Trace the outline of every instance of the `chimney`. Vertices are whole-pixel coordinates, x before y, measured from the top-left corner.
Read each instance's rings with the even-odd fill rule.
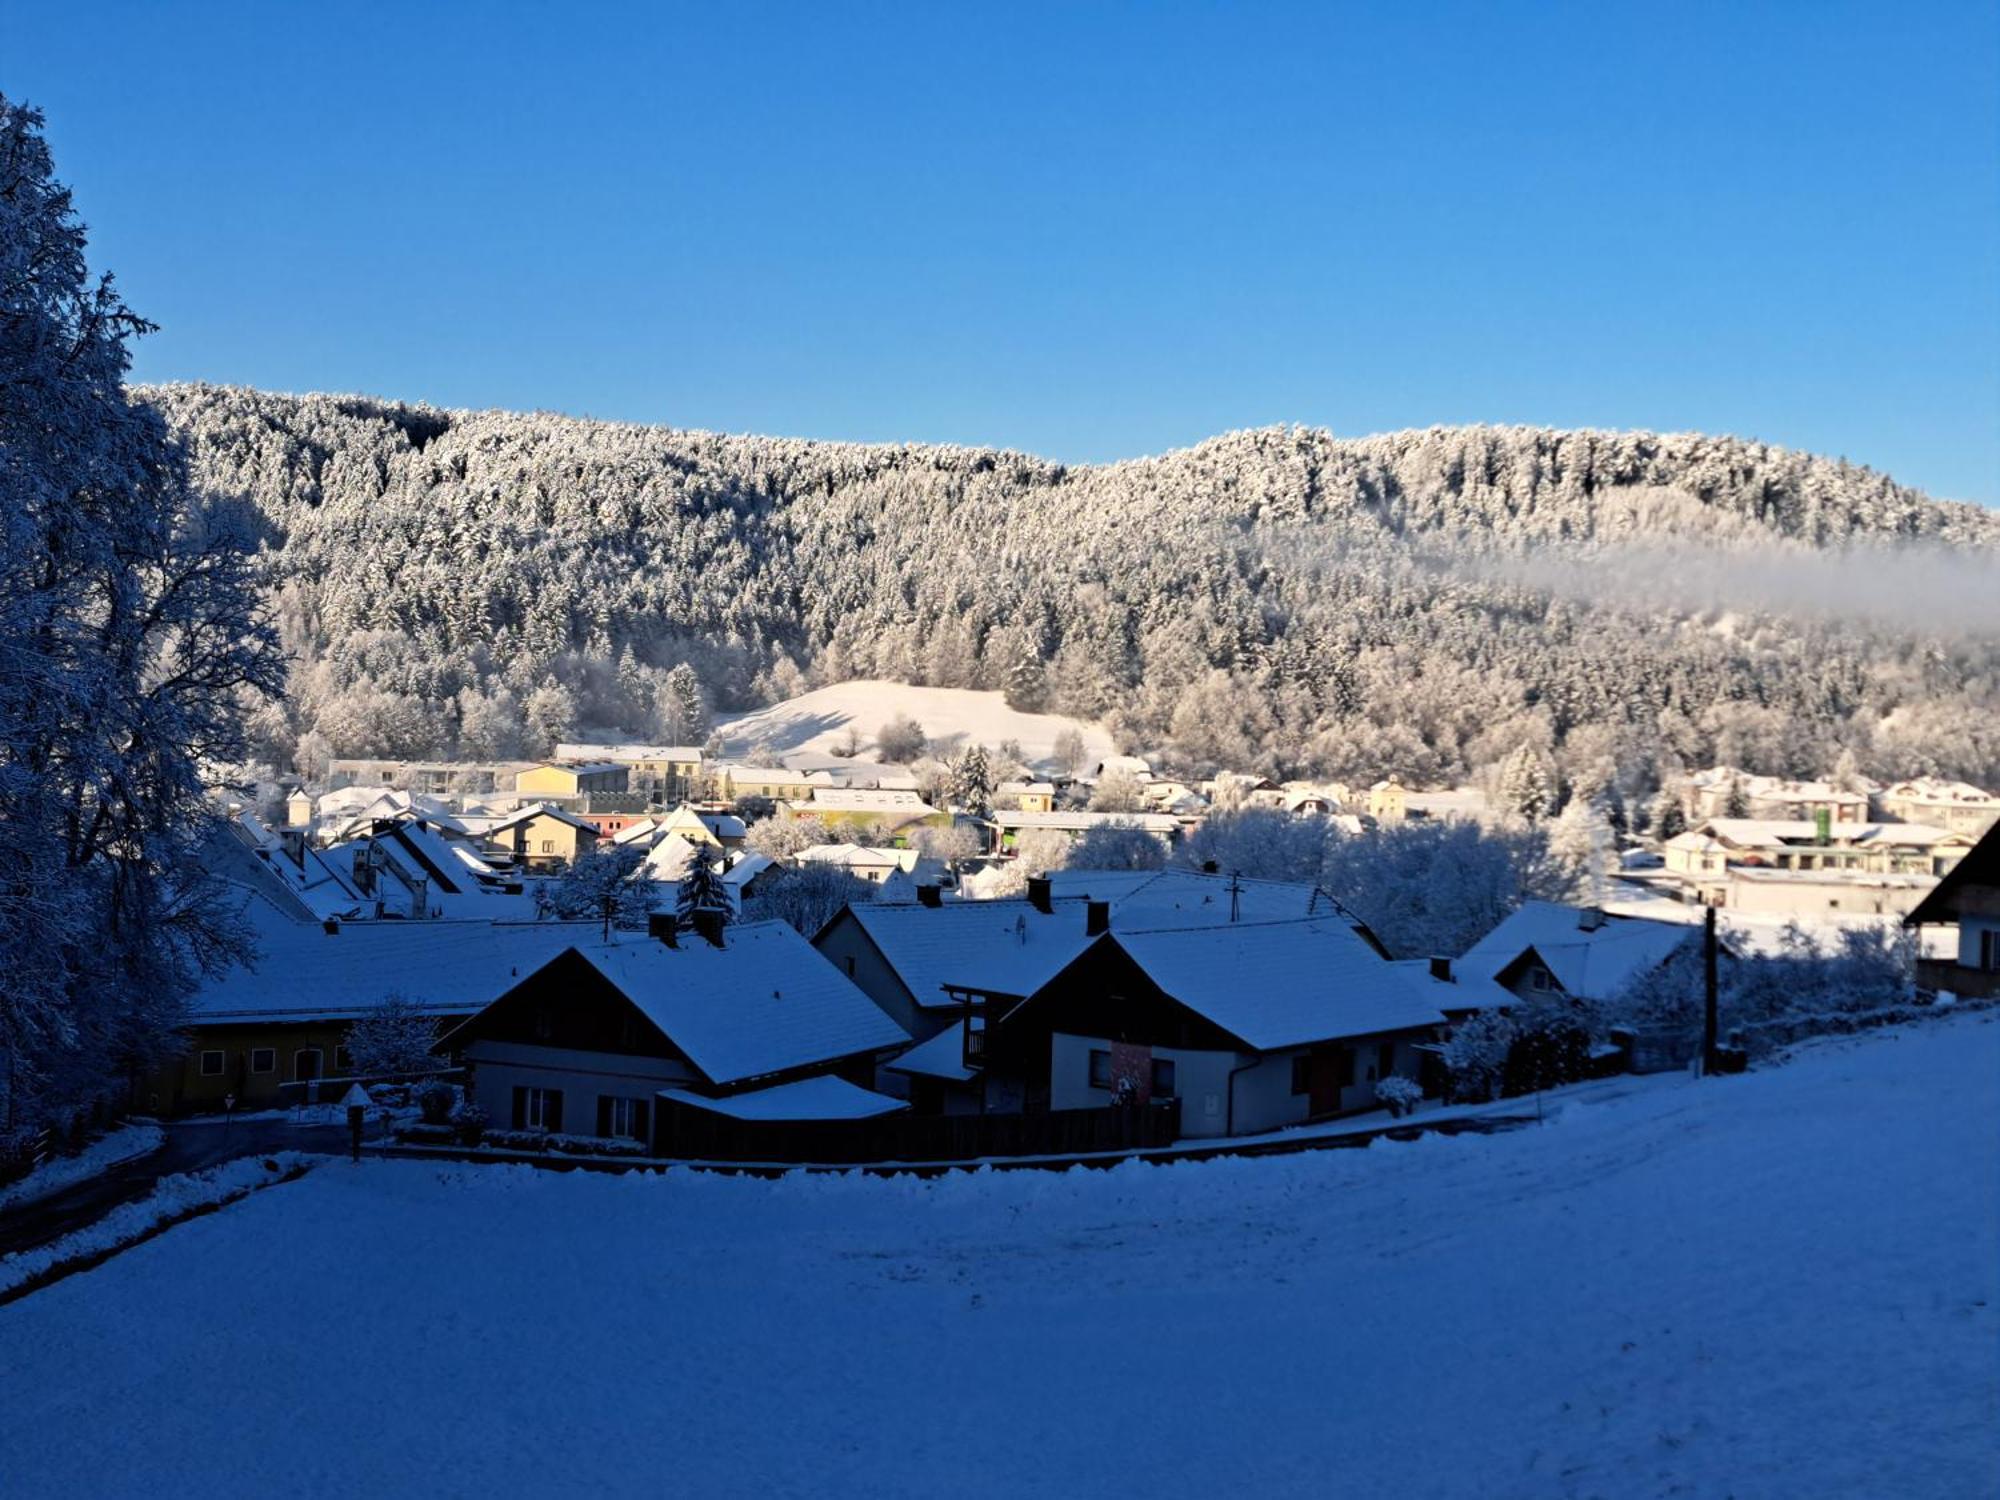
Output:
[[[916,886],[917,901],[922,906],[932,908],[940,908],[942,904],[940,887],[934,883],[927,883]]]
[[[328,935],[338,935],[340,931],[339,919],[330,917],[324,920],[323,925],[324,932]]]
[[[677,916],[670,912],[655,911],[648,914],[648,936],[663,943],[670,948],[677,948]]]
[[[306,830],[302,828],[286,828],[280,830],[278,836],[279,847],[286,857],[296,866],[303,868],[306,834]]]
[[[1593,932],[1601,928],[1605,922],[1605,915],[1601,908],[1592,906],[1581,909],[1578,919],[1578,928],[1585,932]]]
[[[721,913],[711,910],[697,910],[692,915],[692,924],[694,931],[716,948],[725,948],[724,936],[724,920]]]
[[[1443,982],[1455,982],[1452,970],[1452,959],[1447,956],[1432,956],[1428,959],[1430,978]]]
[[[1201,872],[1208,875],[1214,875],[1219,873],[1219,866],[1216,860],[1210,859],[1202,861]]]
[[[1052,912],[1052,883],[1046,875],[1028,877],[1027,885],[1027,895],[1032,906],[1038,911],[1046,914]]]
[[[1109,930],[1110,920],[1109,901],[1091,900],[1086,903],[1086,936],[1101,935]]]

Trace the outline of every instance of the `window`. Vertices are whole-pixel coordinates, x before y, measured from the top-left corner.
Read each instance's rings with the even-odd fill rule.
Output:
[[[850,955],[845,957],[843,961],[847,977],[854,979],[856,972],[856,961],[854,957]]]
[[[1395,1044],[1391,1042],[1383,1042],[1378,1045],[1375,1077],[1384,1078],[1392,1076],[1395,1070]]]
[[[250,1071],[254,1074],[267,1074],[275,1071],[275,1048],[252,1048],[250,1055]]]
[[[1174,1097],[1176,1093],[1176,1069],[1174,1060],[1164,1059],[1155,1059],[1152,1063],[1151,1093],[1153,1098],[1158,1099]]]
[[[1089,1055],[1089,1084],[1091,1088],[1109,1090],[1112,1085],[1111,1058],[1110,1051],[1103,1049],[1091,1049]]]
[[[536,1040],[549,1040],[553,1033],[553,1014],[548,1007],[538,1007],[534,1017],[534,1029]]]
[[[309,1081],[321,1077],[323,1053],[320,1048],[302,1048],[295,1052],[293,1077],[295,1081]]]
[[[1545,968],[1536,965],[1529,972],[1530,985],[1533,990],[1546,992],[1555,988],[1553,978]]]
[[[1985,930],[1980,933],[1980,968],[1989,971],[2000,971],[2000,930]]]
[[[200,1074],[205,1077],[219,1077],[225,1072],[225,1053],[221,1050],[205,1050],[200,1055]]]
[[[622,1097],[598,1096],[597,1134],[602,1138],[647,1140],[648,1101]]]
[[[345,1044],[336,1045],[334,1063],[337,1074],[345,1075],[351,1073],[353,1068],[351,1053]]]
[[[562,1130],[562,1091],[553,1089],[517,1086],[514,1091],[514,1129],[541,1130],[557,1133]]]
[[[555,842],[551,839],[545,839],[540,841],[540,852],[544,854],[553,854],[555,851]]]
[[[1291,1060],[1291,1087],[1290,1092],[1294,1095],[1304,1095],[1309,1093],[1311,1088],[1310,1075],[1310,1060],[1308,1055],[1302,1053],[1293,1056]]]

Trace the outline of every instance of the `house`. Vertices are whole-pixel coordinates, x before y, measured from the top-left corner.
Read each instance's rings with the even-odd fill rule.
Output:
[[[1922,824],[1837,822],[1824,810],[1815,821],[1713,818],[1665,842],[1661,849],[1665,874],[1686,900],[1749,911],[1802,915],[1832,912],[1871,914],[1908,912],[1971,845],[1970,837]]]
[[[1919,958],[1917,979],[1922,987],[1969,996],[2000,996],[2000,823],[1990,827],[1974,846],[1904,919],[1905,925],[1916,927],[1955,922],[1957,929],[1957,947],[1954,959]]]
[[[664,799],[678,799],[696,795],[703,774],[704,754],[699,747],[626,743],[591,744],[579,743],[559,743],[555,748],[555,761],[580,766],[614,764],[626,770],[626,781],[612,790],[645,793]]]
[[[1010,806],[1016,810],[1034,812],[1047,812],[1053,810],[1055,791],[1053,783],[1042,781],[1010,781],[1002,783],[993,790],[996,805]]]
[[[1128,775],[1142,782],[1150,779],[1152,773],[1149,763],[1141,757],[1120,755],[1113,755],[1098,763],[1093,772],[1093,779],[1100,779],[1108,774],[1117,773]]]
[[[912,904],[880,902],[848,906],[814,937],[815,945],[917,1040],[924,1041],[957,1019],[971,995],[1024,998],[1089,945],[1091,909],[1102,906],[1105,920],[1136,927],[1222,925],[1237,921],[1297,919],[1312,916],[1342,920],[1379,953],[1371,933],[1321,890],[1299,883],[1245,880],[1191,871],[1059,871],[1030,879],[1025,897],[986,900],[919,900]]]
[[[1294,790],[1283,794],[1283,810],[1295,817],[1330,816],[1339,810],[1339,804],[1325,793],[1314,790]]]
[[[801,865],[824,865],[838,868],[853,876],[880,885],[897,873],[910,874],[916,869],[920,856],[917,850],[870,847],[843,843],[806,847],[793,856],[795,863]]]
[[[597,923],[456,920],[408,921],[306,920],[265,889],[244,888],[240,913],[251,931],[255,961],[203,979],[189,999],[186,1023],[187,1052],[135,1086],[133,1107],[167,1115],[221,1109],[230,1095],[239,1111],[278,1104],[281,1085],[346,1075],[345,1035],[354,1021],[391,994],[408,998],[442,1023],[469,1015],[566,948],[599,932]]]
[[[440,1047],[461,1057],[469,1071],[468,1092],[498,1126],[651,1141],[659,1104],[707,1106],[745,1118],[849,1118],[878,1061],[907,1046],[909,1037],[785,923],[773,921],[724,928],[721,943],[668,941],[673,924],[663,924],[661,937],[624,936],[611,943],[574,944],[525,976],[443,1038]],[[780,1088],[830,1076],[846,1083],[780,1096]],[[894,1110],[902,1101],[880,1098],[871,1108]],[[796,1113],[801,1106],[836,1111],[833,1115]]]
[[[304,828],[312,822],[315,811],[315,799],[302,786],[291,791],[285,800],[287,825],[296,828]]]
[[[414,761],[379,758],[335,758],[329,762],[327,785],[336,790],[356,786],[377,786],[435,796],[464,794],[483,795],[511,787],[517,774],[535,763],[523,761]]]
[[[1040,812],[997,810],[984,823],[991,833],[995,852],[1006,853],[1014,849],[1021,834],[1031,830],[1044,830],[1063,834],[1073,841],[1094,829],[1110,826],[1136,827],[1154,836],[1170,848],[1181,831],[1182,823],[1176,815],[1158,812],[1122,813],[1075,810]]]
[[[1928,825],[1978,838],[2000,821],[2000,797],[1965,783],[1923,778],[1896,783],[1881,792],[1880,804],[1885,817],[1905,822]]]
[[[1440,1036],[1446,1018],[1423,991],[1337,916],[1129,931],[1115,926],[1100,903],[1091,903],[1089,946],[1017,1002],[989,998],[983,1009],[984,1035],[973,1051],[985,1073],[989,1109],[998,1085],[1030,1111],[1100,1107],[1119,1099],[1180,1098],[1182,1135],[1193,1137],[1253,1134],[1379,1106],[1375,1086],[1390,1075],[1417,1080],[1426,1048]]]
[[[585,819],[559,808],[540,803],[526,806],[489,827],[484,835],[490,845],[512,856],[518,863],[531,869],[552,870],[593,851],[599,838],[596,828]]]
[[[1606,914],[1594,908],[1578,908],[1550,902],[1529,901],[1512,913],[1449,967],[1456,980],[1470,986],[1496,985],[1522,1000],[1562,998],[1596,1005],[1616,1001],[1639,979],[1662,966],[1691,945],[1698,949],[1703,940],[1702,928],[1691,924]]]
[[[1486,794],[1478,788],[1462,787],[1453,789],[1432,791],[1405,791],[1403,798],[1403,814],[1407,821],[1431,820],[1438,821],[1478,822],[1485,817],[1490,807]]]
[[[808,800],[812,796],[814,785],[805,772],[785,768],[722,763],[715,767],[716,795],[723,800],[740,803],[748,799],[761,799],[775,803],[793,800]]]
[[[1398,779],[1393,776],[1375,783],[1370,787],[1367,800],[1367,814],[1379,823],[1390,824],[1403,822],[1407,813],[1406,791]]]
[[[810,800],[795,800],[784,804],[786,817],[812,816],[829,825],[852,824],[872,827],[897,838],[907,836],[920,827],[945,827],[951,825],[951,815],[927,804],[917,791],[894,789],[861,789],[816,785]]]
[[[731,812],[700,810],[683,803],[670,812],[657,818],[654,825],[662,837],[678,834],[692,843],[706,843],[722,849],[736,849],[742,847],[747,837],[747,828],[742,819]]]
[[[626,765],[608,760],[570,764],[542,764],[517,774],[514,788],[522,798],[532,797],[545,802],[576,802],[586,797],[599,794],[621,796],[629,792],[629,773]]]
[[[1689,812],[1692,819],[1727,817],[1813,822],[1823,814],[1832,823],[1863,823],[1869,818],[1869,798],[1863,790],[1843,788],[1822,780],[1796,780],[1745,773],[1729,766],[1719,766],[1696,773],[1688,781]],[[1741,810],[1732,812],[1732,802]]]

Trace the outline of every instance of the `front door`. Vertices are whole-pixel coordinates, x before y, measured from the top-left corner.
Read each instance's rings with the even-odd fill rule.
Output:
[[[1315,1117],[1336,1113],[1341,1108],[1341,1092],[1352,1077],[1352,1058],[1347,1048],[1338,1046],[1324,1046],[1314,1048],[1310,1055],[1309,1075],[1310,1091],[1310,1113]]]

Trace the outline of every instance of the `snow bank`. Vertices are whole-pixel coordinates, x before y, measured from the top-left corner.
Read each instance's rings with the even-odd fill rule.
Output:
[[[931,739],[998,746],[1003,740],[1017,740],[1027,761],[1040,763],[1053,761],[1055,740],[1069,729],[1082,736],[1090,766],[1116,752],[1110,736],[1096,725],[1056,715],[1021,713],[1008,706],[1002,693],[914,686],[878,680],[861,680],[827,686],[755,712],[717,719],[717,731],[730,755],[740,755],[761,741],[777,756],[803,752],[828,753],[853,731],[864,741],[864,755],[871,753],[877,730],[902,713],[917,721]]]
[[[771,1181],[678,1171],[614,1177],[399,1161],[333,1169],[195,1222],[0,1310],[0,1447],[21,1493],[129,1493],[157,1482],[161,1432],[184,1451],[227,1453],[232,1484],[254,1491],[487,1494],[675,1491],[707,1495],[1388,1494],[1402,1496],[1986,1494],[2000,1455],[1993,1350],[2000,1333],[2000,1018],[1966,1017],[1806,1045],[1787,1066],[1731,1079],[1663,1082],[1568,1112],[1559,1126],[1284,1157],[1062,1172],[955,1172],[936,1179],[797,1175]]]
[[[164,1133],[159,1125],[149,1122],[126,1125],[108,1133],[76,1155],[53,1158],[27,1176],[0,1188],[0,1212],[22,1206],[95,1176],[111,1168],[157,1150],[164,1141]]]
[[[156,1227],[197,1208],[222,1204],[284,1179],[290,1173],[322,1158],[296,1152],[282,1152],[271,1155],[240,1158],[205,1171],[162,1178],[148,1197],[116,1207],[96,1222],[46,1245],[0,1258],[0,1294],[6,1293],[59,1266],[106,1252],[141,1238]]]

